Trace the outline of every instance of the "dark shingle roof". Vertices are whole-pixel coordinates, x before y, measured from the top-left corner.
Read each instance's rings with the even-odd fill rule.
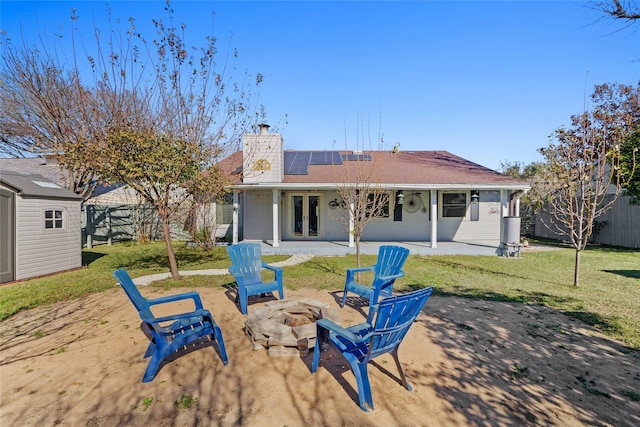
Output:
[[[382,184],[432,186],[447,186],[451,185],[472,186],[493,186],[517,188],[529,186],[526,182],[508,176],[445,151],[364,151],[358,155],[363,160],[353,161],[342,161],[338,164],[316,164],[309,162],[305,167],[305,173],[289,173],[285,170],[283,184],[326,184],[352,182],[368,178]],[[242,162],[242,152],[238,151],[223,161],[228,171],[241,172]],[[286,150],[285,154],[315,153],[308,151]],[[352,152],[341,152],[341,154],[348,154]]]

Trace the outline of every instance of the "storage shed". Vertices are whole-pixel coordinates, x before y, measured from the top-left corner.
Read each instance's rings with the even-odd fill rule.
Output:
[[[57,272],[80,267],[82,263],[81,242],[81,197],[40,175],[0,171],[0,283],[8,282]]]

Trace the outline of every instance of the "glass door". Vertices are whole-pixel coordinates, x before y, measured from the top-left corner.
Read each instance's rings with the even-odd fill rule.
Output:
[[[290,204],[291,208],[290,215],[291,220],[290,224],[292,237],[297,238],[316,238],[320,237],[320,195],[316,194],[292,194],[290,197]]]

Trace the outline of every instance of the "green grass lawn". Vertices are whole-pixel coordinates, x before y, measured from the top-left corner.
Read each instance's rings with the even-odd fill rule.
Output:
[[[405,265],[405,277],[397,282],[397,291],[433,285],[437,294],[522,303],[538,303],[547,305],[595,326],[609,336],[622,341],[630,347],[640,350],[640,253],[608,248],[593,248],[582,252],[581,287],[573,287],[573,266],[575,251],[568,249],[525,253],[521,259],[477,256],[411,256]],[[75,298],[112,288],[116,282],[111,273],[116,268],[126,268],[133,277],[168,271],[169,267],[163,243],[140,245],[132,243],[102,246],[82,251],[85,268],[7,285],[0,286],[0,320],[5,319],[21,310]],[[346,268],[355,267],[355,256],[340,257],[317,257],[303,264],[285,267],[285,287],[290,289],[307,288],[338,290],[343,288]],[[176,243],[175,247],[180,270],[220,268],[226,269],[230,264],[224,247],[217,247],[211,252],[188,247],[183,243]],[[188,276],[179,281],[165,280],[153,285],[168,288],[180,287],[193,288],[204,286],[231,286],[234,279],[229,275],[219,276]],[[362,265],[375,264],[376,256],[362,256]],[[264,257],[265,262],[274,262],[287,258],[283,256]]]

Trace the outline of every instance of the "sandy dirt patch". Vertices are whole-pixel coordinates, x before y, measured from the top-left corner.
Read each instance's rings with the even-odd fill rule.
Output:
[[[45,308],[23,311],[0,324],[0,426],[32,425],[93,426],[139,425],[168,426],[210,425],[229,426],[452,426],[581,425],[640,426],[640,353],[603,337],[585,324],[542,306],[468,300],[452,297],[432,296],[400,348],[400,358],[414,390],[410,393],[400,383],[392,357],[383,356],[369,367],[375,410],[366,413],[359,409],[353,374],[344,360],[333,350],[324,351],[318,373],[310,373],[311,357],[269,357],[266,351],[255,351],[242,330],[244,318],[233,300],[234,292],[222,289],[197,289],[222,330],[230,362],[225,367],[213,346],[191,352],[164,366],[152,383],[140,382],[147,362],[141,358],[148,343],[135,310],[121,289],[113,290]],[[288,299],[309,297],[334,304],[341,293],[310,290],[286,291]],[[352,299],[349,307],[339,311],[344,326],[364,321],[362,301]],[[167,292],[144,286],[141,293],[150,298]],[[181,400],[195,399],[189,408],[177,407]],[[264,300],[250,303],[249,310],[262,306]]]

